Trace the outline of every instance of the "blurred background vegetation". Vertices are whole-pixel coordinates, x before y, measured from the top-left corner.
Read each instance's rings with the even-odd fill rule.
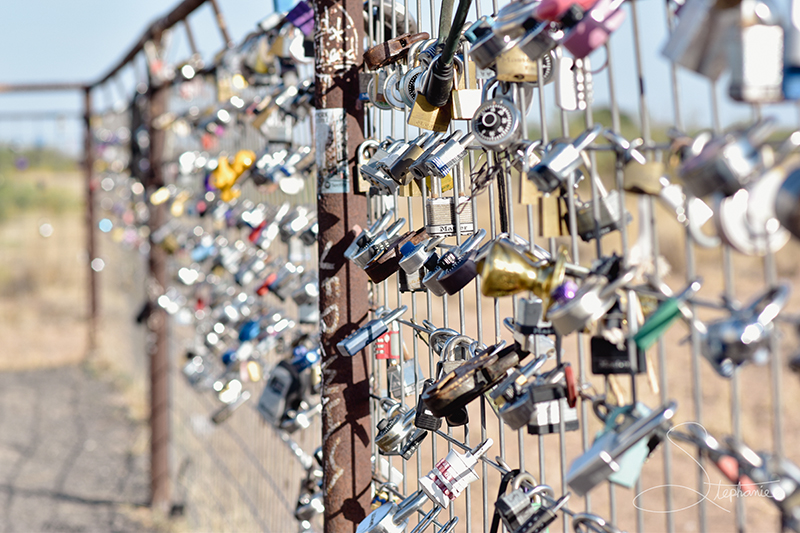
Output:
[[[21,212],[35,209],[47,214],[60,214],[66,211],[79,208],[82,204],[81,194],[76,194],[75,187],[60,183],[57,174],[72,173],[79,170],[79,164],[75,159],[54,148],[44,146],[32,147],[21,147],[0,143],[0,223]]]

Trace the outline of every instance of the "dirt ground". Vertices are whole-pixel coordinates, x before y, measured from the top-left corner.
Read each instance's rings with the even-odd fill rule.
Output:
[[[106,298],[98,350],[88,354],[85,236],[80,208],[56,213],[34,207],[0,222],[0,349],[0,520],[4,531],[121,532],[155,531],[155,525],[148,509],[148,432],[143,415],[143,382],[132,372],[135,343],[120,343],[116,336],[131,329],[119,317],[120,301],[127,298],[112,285],[104,291]],[[81,178],[77,174],[55,175],[31,170],[17,179],[35,180],[40,188],[53,187],[63,194],[80,196]],[[40,230],[49,223],[53,234],[45,237]]]

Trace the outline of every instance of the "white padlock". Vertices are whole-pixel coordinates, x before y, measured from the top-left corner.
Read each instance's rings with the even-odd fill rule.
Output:
[[[419,485],[428,497],[443,508],[447,508],[451,500],[455,500],[469,484],[479,479],[478,475],[473,468],[477,463],[479,459],[492,445],[493,441],[489,438],[468,452],[462,454],[455,450],[451,450],[444,459],[438,461],[433,469],[423,478],[419,479]]]

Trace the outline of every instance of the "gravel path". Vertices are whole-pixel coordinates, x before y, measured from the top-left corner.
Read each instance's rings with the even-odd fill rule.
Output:
[[[133,517],[146,504],[148,495],[147,457],[132,454],[134,443],[143,436],[144,426],[129,420],[116,398],[112,385],[93,378],[77,365],[52,369],[0,373],[0,532],[130,532],[149,531]]]

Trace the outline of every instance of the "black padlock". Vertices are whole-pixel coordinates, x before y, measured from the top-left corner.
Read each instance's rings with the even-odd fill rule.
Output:
[[[617,344],[611,342],[601,335],[591,337],[591,370],[594,375],[631,374],[631,364],[627,341],[623,341],[623,349],[619,348]],[[620,328],[625,314],[615,305],[605,318],[605,329]],[[646,369],[646,352],[636,347],[637,373],[644,373]]]
[[[433,415],[425,405],[420,395],[417,405],[414,423],[415,427],[429,431],[435,431],[441,428],[442,423],[442,419]],[[422,391],[435,382],[433,379],[427,379],[423,382]]]

